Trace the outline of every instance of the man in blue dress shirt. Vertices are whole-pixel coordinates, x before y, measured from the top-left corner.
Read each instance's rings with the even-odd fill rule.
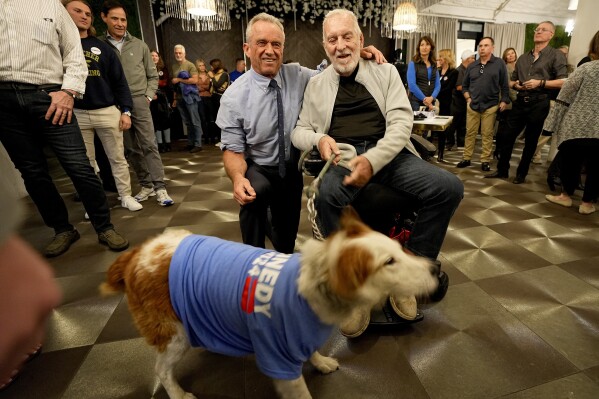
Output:
[[[223,159],[225,169],[233,184],[234,199],[241,205],[239,217],[243,243],[264,248],[268,223],[267,212],[270,207],[271,220],[270,238],[275,249],[280,252],[293,253],[299,224],[303,183],[302,177],[295,164],[299,157],[293,155],[297,151],[291,146],[290,135],[297,122],[305,88],[310,78],[318,72],[295,64],[283,64],[283,53],[285,38],[284,29],[278,19],[262,12],[250,20],[246,32],[247,42],[243,46],[245,54],[251,60],[251,69],[236,80],[223,95],[216,122],[221,130],[221,148],[224,152]],[[279,87],[284,111],[285,173],[281,176],[279,164],[277,92]],[[379,62],[385,61],[381,53],[371,46],[360,53],[363,58],[374,58]],[[278,88],[272,87],[271,80],[276,81]]]

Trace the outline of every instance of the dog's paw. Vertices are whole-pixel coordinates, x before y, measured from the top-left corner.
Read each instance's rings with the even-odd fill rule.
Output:
[[[339,369],[339,362],[335,359],[331,357],[329,357],[321,356],[318,360],[318,362],[315,362],[314,365],[320,372],[324,374],[328,374],[333,372]]]

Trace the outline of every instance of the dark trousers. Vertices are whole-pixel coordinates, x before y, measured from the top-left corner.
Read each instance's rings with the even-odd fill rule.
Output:
[[[464,110],[452,108],[452,114],[454,119],[451,126],[446,130],[447,142],[447,146],[453,146],[457,144],[458,147],[464,147],[465,142],[466,128],[466,116],[467,112],[465,108]]]
[[[214,122],[212,119],[213,110],[212,112],[212,101],[211,96],[202,96],[201,100],[198,104],[198,109],[200,117],[202,123],[202,127],[204,134],[204,141],[207,143],[214,139],[213,134],[213,126]]]
[[[381,184],[397,192],[401,198],[416,198],[414,206],[418,215],[410,238],[406,245],[413,253],[433,259],[437,258],[447,231],[448,225],[464,194],[464,187],[461,181],[452,173],[431,164],[412,154],[408,150],[403,150],[371,179],[371,182]],[[340,215],[344,207],[352,203],[364,188],[343,185],[342,180],[351,172],[344,167],[331,165],[330,169],[323,177],[315,204],[318,215],[319,228],[324,237],[328,236],[338,228]],[[366,143],[363,145],[354,145],[359,156],[375,145]]]
[[[537,146],[538,140],[541,133],[544,121],[548,114],[551,100],[547,97],[542,99],[538,99],[534,101],[526,102],[520,99],[515,101],[512,109],[505,122],[501,124],[501,129],[497,132],[498,137],[497,141],[499,161],[497,167],[498,172],[509,175],[510,161],[516,139],[522,130],[526,127],[525,134],[525,144],[519,165],[517,169],[517,176],[526,177]]]
[[[221,95],[217,94],[213,94],[211,97],[211,113],[212,111],[211,120],[212,136],[211,136],[213,140],[220,141],[221,133],[220,128],[216,125],[216,121],[218,113],[220,107]]]
[[[112,228],[108,204],[101,184],[89,162],[82,136],[74,115],[70,124],[55,125],[45,119],[45,115],[51,103],[51,98],[47,93],[59,90],[61,86],[55,86],[41,90],[35,86],[15,85],[11,88],[9,83],[3,83],[0,87],[0,139],[15,166],[20,172],[28,192],[39,211],[46,225],[54,229],[56,234],[72,230],[73,226],[69,223],[67,208],[50,175],[43,145],[48,144],[52,149],[64,170],[71,179],[78,193],[94,227],[98,233]]]
[[[270,238],[276,251],[287,253],[293,253],[295,246],[295,242],[298,231],[301,207],[301,199],[303,187],[303,179],[295,164],[288,163],[286,176],[281,179],[277,166],[260,166],[248,160],[247,178],[256,192],[256,200],[241,207],[239,216],[243,242],[254,246],[264,248],[266,233],[270,230],[271,234]],[[270,222],[268,218],[268,212],[270,208]]]
[[[584,193],[583,192],[582,201],[587,202],[595,201],[599,195],[599,161],[597,157],[599,153],[599,139],[591,138],[581,138],[564,141],[559,147],[559,151],[561,155],[561,176],[563,191],[569,195],[573,195],[579,183],[581,170],[583,163],[586,167],[586,177]]]

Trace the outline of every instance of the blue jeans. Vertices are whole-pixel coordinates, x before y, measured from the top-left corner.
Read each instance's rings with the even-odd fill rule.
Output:
[[[399,195],[411,198],[416,198],[418,202],[414,208],[418,215],[410,239],[406,245],[412,252],[432,259],[436,259],[440,251],[450,220],[463,197],[464,191],[462,182],[454,175],[423,160],[404,149],[387,165],[372,177],[371,181],[382,184],[395,190]],[[337,229],[340,215],[343,208],[352,203],[362,189],[343,185],[342,179],[351,172],[342,166],[332,166],[324,176],[315,203],[318,216],[318,221],[322,234],[327,236]],[[375,144],[365,144],[355,147],[359,156]],[[372,204],[373,208],[378,205]]]
[[[188,104],[182,99],[177,102],[177,105],[183,122],[186,126],[187,124],[188,142],[190,146],[198,147],[202,147],[202,136],[203,132],[202,127],[202,122],[199,114],[198,103],[194,101],[192,104]]]
[[[50,175],[44,149],[45,143],[51,147],[64,170],[71,179],[78,193],[95,229],[99,233],[113,228],[110,219],[109,209],[103,188],[88,159],[82,135],[74,115],[70,124],[54,125],[44,117],[51,103],[51,98],[47,92],[59,90],[60,86],[47,87],[43,91],[35,86],[16,84],[12,87],[7,83],[1,83],[0,88],[0,139],[15,166],[20,172],[28,192],[39,211],[46,225],[54,229],[56,234],[72,230],[73,226],[69,223],[67,208]]]

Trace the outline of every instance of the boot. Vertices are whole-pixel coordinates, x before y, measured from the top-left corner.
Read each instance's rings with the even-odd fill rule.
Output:
[[[438,152],[437,161],[439,162],[443,162],[444,160],[444,147],[439,147]]]

